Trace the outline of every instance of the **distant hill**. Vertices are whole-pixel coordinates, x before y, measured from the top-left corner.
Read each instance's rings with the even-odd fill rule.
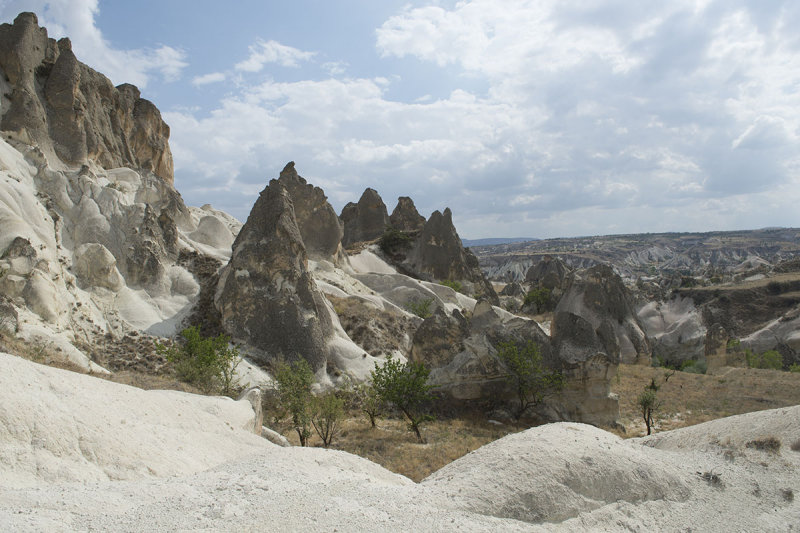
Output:
[[[482,269],[490,280],[521,281],[530,266],[546,255],[557,256],[573,268],[585,268],[600,263],[611,264],[624,279],[635,280],[640,276],[669,275],[700,276],[711,277],[744,272],[757,269],[758,265],[774,266],[781,262],[800,256],[800,228],[766,228],[754,230],[719,231],[700,233],[655,233],[562,238],[523,242],[507,240],[496,244],[473,244],[470,249],[478,258]]]
[[[520,237],[516,238],[495,238],[473,239],[462,239],[462,243],[464,247],[481,246],[488,246],[504,244],[528,242],[531,241],[538,241],[538,238],[524,237]]]

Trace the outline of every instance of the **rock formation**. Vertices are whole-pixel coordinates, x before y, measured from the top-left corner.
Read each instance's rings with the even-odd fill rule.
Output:
[[[415,233],[423,229],[426,221],[424,217],[419,214],[412,199],[408,197],[398,197],[398,203],[389,218],[392,227],[397,230],[409,233]]]
[[[348,203],[343,209],[340,216],[344,226],[344,232],[342,242],[343,246],[349,246],[357,242],[370,241],[377,239],[383,234],[390,222],[387,209],[379,194],[373,189],[367,187],[357,203]]]
[[[442,213],[435,211],[425,224],[402,263],[403,267],[420,279],[439,280],[439,281],[450,280],[470,284],[465,288],[468,293],[486,297],[495,305],[499,304],[498,296],[480,269],[477,258],[468,250],[463,247],[452,221],[452,213],[448,207]]]
[[[604,322],[599,330],[595,330],[591,323],[578,315],[563,311],[556,313],[551,326],[551,336],[554,350],[559,356],[560,367],[565,377],[565,386],[559,402],[549,405],[559,419],[588,421],[609,425],[615,424],[619,416],[619,406],[617,397],[610,392],[611,381],[616,374],[620,360],[619,354],[620,350],[608,321]]]
[[[566,382],[564,390],[539,409],[539,414],[551,419],[580,421],[595,424],[613,425],[619,417],[618,399],[610,393],[610,384],[619,363],[618,354],[609,354],[589,323],[579,317],[567,313],[557,314],[559,333],[551,340],[534,321],[516,316],[491,305],[486,299],[478,302],[470,316],[466,318],[458,309],[448,313],[440,308],[420,325],[414,336],[410,360],[422,362],[431,369],[430,380],[445,397],[460,401],[487,399],[512,401],[515,397],[507,379],[507,371],[496,355],[500,342],[525,343],[532,340],[538,347],[547,367],[563,372]]]
[[[651,353],[650,345],[633,309],[629,292],[618,275],[608,265],[598,265],[585,270],[578,270],[571,275],[567,283],[567,288],[556,308],[556,313],[568,312],[585,319],[598,334],[603,345],[605,353],[626,363],[642,363],[649,364]]]
[[[307,359],[315,372],[324,368],[327,360],[326,341],[335,334],[323,295],[318,290],[307,268],[307,255],[289,194],[281,181],[272,180],[262,192],[233,244],[231,260],[221,274],[215,304],[221,314],[223,327],[236,340],[258,349],[260,362],[267,363],[280,356],[289,360],[300,357]]]
[[[72,51],[69,39],[65,38],[58,41],[48,38],[46,29],[39,27],[36,15],[32,13],[21,13],[12,24],[0,24],[0,68],[12,90],[4,98],[0,130],[11,132],[14,141],[29,145],[37,145],[48,157],[52,154],[68,165],[79,165],[92,161],[107,169],[127,166],[136,169],[149,170],[169,183],[173,182],[173,162],[168,143],[169,127],[164,123],[158,110],[152,103],[141,98],[138,88],[127,84],[115,88],[107,78],[78,61]]]
[[[291,199],[297,224],[307,253],[312,258],[319,257],[327,259],[333,258],[340,250],[340,245],[344,232],[340,221],[321,188],[308,184],[305,179],[298,175],[293,162],[289,162],[281,172],[278,180],[285,188]]]
[[[547,254],[539,261],[530,267],[527,272],[525,278],[525,282],[533,284],[538,287],[541,287],[552,290],[557,289],[563,289],[570,270],[564,262],[560,259]]]

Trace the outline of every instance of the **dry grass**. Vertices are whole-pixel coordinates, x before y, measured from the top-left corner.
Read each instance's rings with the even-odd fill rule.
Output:
[[[341,433],[334,439],[330,448],[349,452],[366,458],[394,472],[399,473],[415,481],[420,481],[432,473],[453,461],[482,446],[515,431],[514,426],[490,424],[485,417],[467,415],[462,418],[441,419],[423,424],[420,428],[426,443],[419,443],[413,433],[407,429],[406,421],[395,418],[377,420],[377,427],[372,428],[366,418],[354,411],[344,420]],[[298,445],[299,441],[295,432],[284,427],[278,427],[293,445]],[[310,440],[310,446],[323,446],[316,433]]]
[[[662,403],[658,413],[657,432],[692,425],[714,419],[749,412],[800,404],[800,374],[771,370],[740,368],[726,368],[712,375],[707,375],[676,372],[658,392],[658,396]],[[612,380],[611,389],[620,396],[620,422],[626,427],[626,436],[638,436],[645,434],[645,427],[635,400],[652,378],[656,378],[658,383],[663,383],[665,369],[631,365],[620,365],[617,379]]]

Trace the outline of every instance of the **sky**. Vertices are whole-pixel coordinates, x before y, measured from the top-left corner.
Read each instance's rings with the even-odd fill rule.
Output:
[[[470,1],[320,0],[219,2],[204,0],[0,0],[0,21],[9,22],[21,11],[35,11],[51,37],[70,36],[77,58],[117,83],[133,82],[158,107],[170,127],[176,187],[189,205],[211,204],[244,221],[262,188],[291,160],[307,181],[323,188],[337,212],[369,187],[378,190],[391,213],[399,196],[411,196],[422,215],[449,207],[461,238],[510,237],[544,238],[627,233],[750,229],[773,226],[797,227],[800,187],[800,1],[672,0],[663,3],[634,0],[474,0]]]

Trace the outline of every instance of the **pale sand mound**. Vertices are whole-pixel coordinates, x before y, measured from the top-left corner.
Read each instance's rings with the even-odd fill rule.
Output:
[[[439,499],[457,507],[495,516],[513,518],[527,522],[560,521],[617,501],[637,502],[649,500],[685,501],[691,494],[680,468],[662,460],[658,452],[623,440],[607,432],[587,425],[571,423],[556,423],[515,434],[489,444],[446,466],[423,481],[421,487],[428,497]]]
[[[237,431],[246,427],[253,428],[255,417],[249,401],[236,402],[228,398],[206,397],[173,391],[146,391],[67,371],[39,365],[11,355],[0,353],[0,478],[4,487],[28,486],[43,482],[92,481],[127,479],[184,474],[204,470],[243,455],[263,450],[271,445],[251,432]]]
[[[176,393],[145,391],[47,367],[0,353],[0,523],[4,531],[161,531],[184,530],[235,531],[267,530],[280,531],[652,531],[657,530],[730,531],[787,531],[800,524],[800,452],[790,449],[800,424],[800,407],[742,415],[644,439],[623,440],[591,426],[567,423],[543,426],[509,436],[481,448],[416,484],[371,462],[343,452],[311,448],[280,448],[240,428],[252,424],[253,413],[248,403]],[[778,438],[783,446],[775,453],[747,447],[747,443],[767,436]]]

